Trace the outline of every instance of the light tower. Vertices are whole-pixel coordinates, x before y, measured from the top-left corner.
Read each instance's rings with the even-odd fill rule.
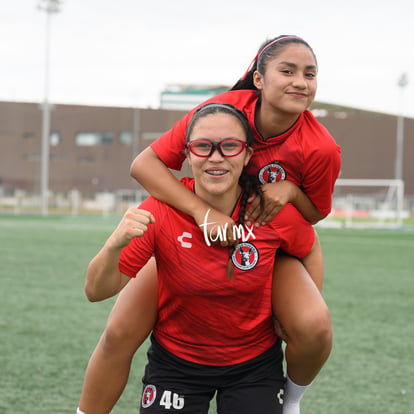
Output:
[[[399,221],[402,223],[403,217],[404,188],[403,174],[404,138],[404,120],[403,107],[404,89],[408,84],[408,78],[406,73],[403,73],[399,78],[397,83],[400,90],[399,99],[400,99],[398,116],[397,119],[396,146],[395,173],[395,179],[399,181],[399,193],[398,200],[400,200],[397,207]]]
[[[49,84],[49,70],[50,48],[50,16],[59,12],[62,0],[39,0],[37,8],[46,13],[45,49],[44,89],[44,94],[42,108],[42,130],[41,153],[41,211],[43,215],[48,215],[48,200],[49,162],[49,148],[50,126]]]
[[[403,153],[404,131],[404,125],[403,102],[403,95],[404,89],[408,84],[408,78],[406,73],[403,73],[398,80],[398,86],[400,89],[400,100],[399,111],[397,121],[396,147],[395,177],[395,179],[402,179],[403,165]]]

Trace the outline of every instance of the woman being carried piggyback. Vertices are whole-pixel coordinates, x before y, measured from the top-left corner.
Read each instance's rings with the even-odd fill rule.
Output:
[[[253,199],[245,217],[247,224],[264,225],[288,203],[292,203],[310,223],[315,224],[330,213],[334,186],[340,170],[340,149],[324,126],[319,123],[308,109],[314,100],[317,88],[318,65],[314,52],[307,42],[298,36],[282,35],[262,44],[245,74],[230,91],[214,97],[210,101],[232,104],[245,114],[254,133],[253,155],[248,167],[248,173],[256,176],[262,186],[265,209],[260,213],[258,198]],[[303,275],[305,271],[301,262],[289,257],[283,257],[276,261],[274,272],[274,313],[282,328],[277,331],[286,340],[287,386],[284,400],[297,406],[302,394],[314,379],[329,356],[332,344],[332,333],[329,312],[321,295],[315,291]],[[184,160],[185,132],[194,110],[179,121],[136,158],[131,167],[131,175],[155,197],[192,216],[200,226],[209,205],[179,183],[167,168],[180,169]],[[233,224],[230,217],[212,209],[209,216],[213,233],[225,223]],[[306,266],[307,270],[318,290],[322,291],[323,273]],[[234,243],[234,240],[224,240],[221,244],[225,246]]]

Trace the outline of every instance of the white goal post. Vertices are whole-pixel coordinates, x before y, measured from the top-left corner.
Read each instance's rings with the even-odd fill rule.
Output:
[[[338,179],[336,182],[333,197],[333,206],[331,215],[320,223],[323,225],[332,225],[336,222],[336,226],[355,227],[401,227],[405,213],[403,209],[404,205],[404,181],[399,179]]]

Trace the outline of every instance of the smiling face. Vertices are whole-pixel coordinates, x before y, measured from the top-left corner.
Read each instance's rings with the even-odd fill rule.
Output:
[[[249,146],[238,155],[231,157],[223,157],[217,149],[208,157],[200,157],[187,150],[187,159],[194,175],[196,194],[214,206],[219,199],[221,204],[224,198],[230,203],[234,203],[238,197],[239,191],[238,181],[243,169],[247,164],[250,159],[253,151]],[[193,126],[189,140],[189,142],[202,139],[216,143],[228,139],[235,139],[246,142],[246,134],[239,120],[233,115],[226,113],[213,113],[199,118]]]
[[[254,74],[254,81],[255,85],[261,92],[262,105],[270,106],[275,110],[282,113],[295,114],[299,114],[308,108],[314,100],[317,87],[317,64],[313,52],[306,45],[298,43],[291,43],[284,46],[270,59],[266,63],[264,74],[260,74],[257,70]]]

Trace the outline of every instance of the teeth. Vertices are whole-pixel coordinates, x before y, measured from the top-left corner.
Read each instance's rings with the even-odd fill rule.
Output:
[[[207,173],[211,175],[218,176],[223,175],[227,172],[226,171],[220,170],[208,170]]]

